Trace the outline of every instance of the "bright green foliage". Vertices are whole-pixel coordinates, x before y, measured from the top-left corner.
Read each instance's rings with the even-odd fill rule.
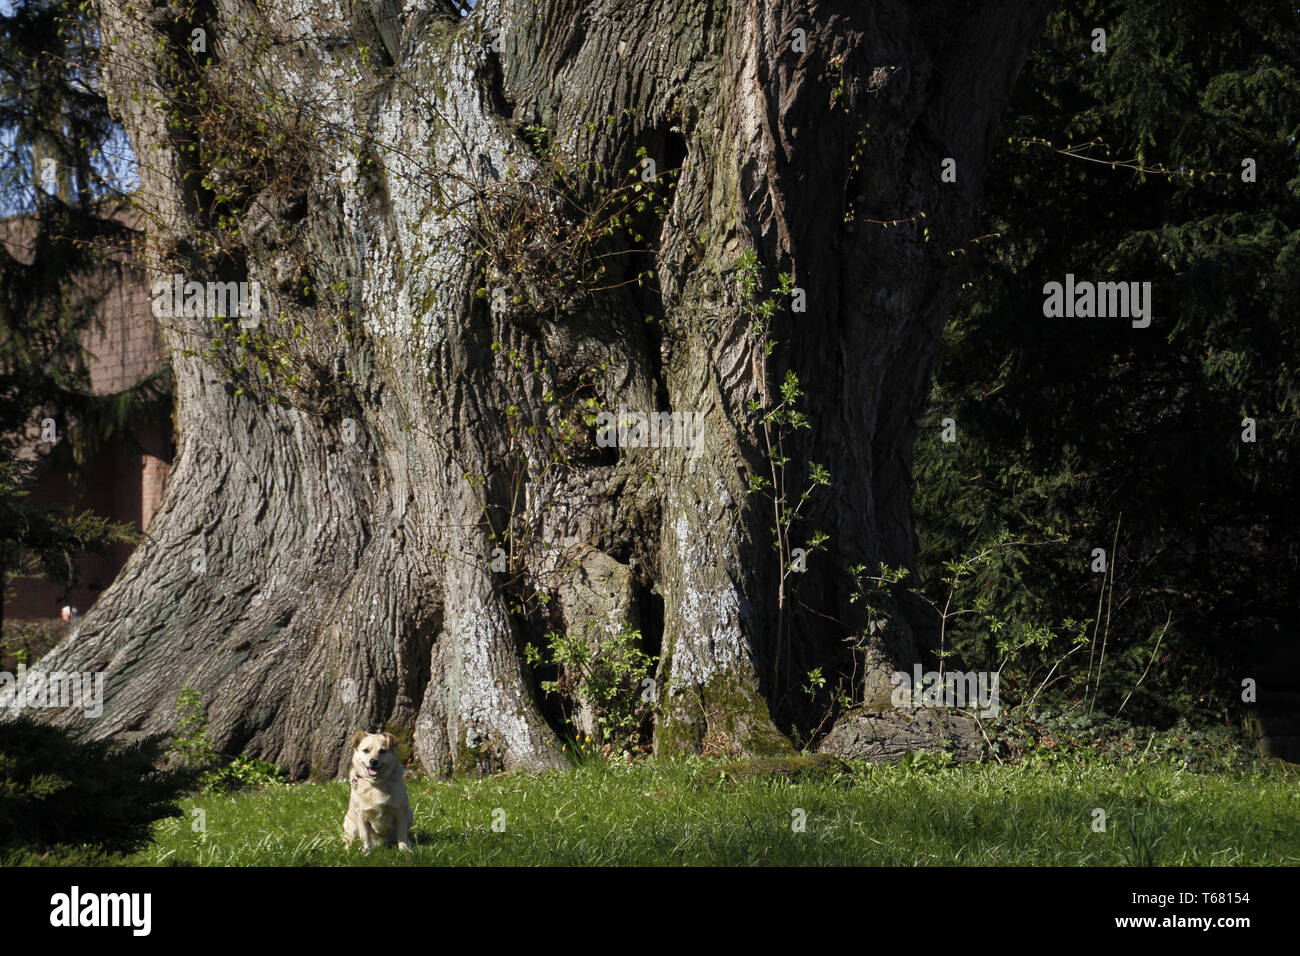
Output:
[[[207,739],[207,718],[198,692],[188,685],[182,689],[176,701],[178,720],[171,746],[172,751],[185,765],[200,771],[206,771],[216,764],[219,756]]]
[[[741,313],[748,321],[760,364],[757,369],[760,396],[745,403],[767,462],[767,473],[749,472],[746,476],[747,492],[760,495],[771,503],[773,522],[769,530],[780,561],[781,575],[778,584],[778,605],[784,615],[790,576],[803,568],[795,566],[796,550],[804,551],[797,559],[804,562],[809,554],[824,549],[829,538],[823,530],[812,530],[803,541],[794,535],[794,525],[802,520],[816,489],[831,486],[832,477],[825,466],[810,460],[806,482],[786,470],[792,459],[786,452],[787,444],[798,431],[812,428],[808,416],[797,407],[804,394],[795,371],[787,369],[777,389],[779,397],[771,394],[768,359],[779,343],[771,337],[771,323],[787,300],[797,291],[790,273],[779,273],[776,287],[763,296],[761,286],[762,268],[756,252],[747,249],[738,256],[735,263]],[[788,646],[789,622],[783,618],[778,628]]]
[[[534,667],[552,666],[558,669],[557,679],[540,681],[541,690],[560,697],[566,720],[571,722],[579,700],[587,701],[593,709],[602,737],[597,745],[608,745],[614,752],[635,751],[648,736],[648,721],[654,708],[655,694],[647,693],[644,683],[653,672],[656,659],[644,651],[642,633],[625,621],[616,635],[597,627],[592,622],[582,634],[547,633],[545,651],[532,644],[526,646],[526,660]],[[579,758],[582,744],[575,736],[565,752]]]
[[[252,758],[242,754],[228,760],[213,747],[207,736],[208,720],[199,694],[192,687],[186,686],[176,700],[178,720],[172,739],[170,751],[182,765],[196,773],[199,788],[203,793],[220,792],[248,787],[256,788],[285,781],[288,775],[286,770],[272,763]]]

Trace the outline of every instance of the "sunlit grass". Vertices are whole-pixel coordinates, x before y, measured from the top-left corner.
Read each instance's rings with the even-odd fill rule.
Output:
[[[346,783],[284,785],[233,796],[201,796],[185,803],[186,817],[158,823],[154,845],[129,860],[136,864],[227,866],[272,865],[972,865],[1283,865],[1300,863],[1300,795],[1294,769],[1202,776],[1163,766],[1134,769],[1107,767],[1029,769],[1005,766],[979,766],[923,772],[888,766],[855,766],[852,773],[811,773],[793,780],[718,776],[719,763],[696,759],[678,763],[583,767],[578,771],[506,775],[480,780],[408,781],[416,821],[411,855],[384,847],[367,856],[342,844],[342,822],[349,795]],[[1105,830],[1094,829],[1097,809],[1105,812]]]

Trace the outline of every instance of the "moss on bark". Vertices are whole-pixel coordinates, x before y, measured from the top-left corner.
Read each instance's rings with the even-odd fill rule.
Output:
[[[664,718],[658,722],[655,751],[660,756],[685,751],[698,751],[708,755],[727,755],[757,757],[793,756],[796,750],[790,740],[778,731],[772,721],[767,702],[759,692],[731,671],[712,676],[701,688],[682,691],[670,697]]]

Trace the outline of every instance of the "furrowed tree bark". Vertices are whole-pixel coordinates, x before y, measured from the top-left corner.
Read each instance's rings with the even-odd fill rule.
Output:
[[[325,777],[343,770],[348,734],[370,723],[409,729],[425,768],[437,773],[560,767],[554,713],[545,712],[521,647],[548,629],[635,624],[659,643],[657,750],[768,755],[788,750],[818,723],[801,686],[810,668],[849,673],[844,640],[865,627],[849,566],[914,564],[909,462],[933,356],[958,280],[959,249],[972,238],[990,139],[1047,4],[883,2],[485,0],[464,20],[440,3],[212,4],[193,13],[101,0],[106,77],[141,164],[141,201],[152,218],[157,274],[203,279],[256,278],[264,285],[263,333],[275,334],[266,375],[238,372],[237,332],[204,315],[167,319],[178,389],[179,460],[147,542],[44,668],[107,671],[105,714],[92,722],[69,710],[60,719],[96,736],[174,728],[174,698],[187,683],[204,695],[214,743]],[[594,209],[648,159],[679,174],[662,224],[638,241],[635,226],[600,243],[611,270],[587,284],[556,281],[555,250],[591,224],[573,211]],[[773,548],[774,505],[749,479],[774,474],[756,401],[774,405],[787,370],[797,374],[809,426],[783,443],[789,509],[817,461],[833,481],[810,497],[785,552]],[[584,411],[618,409],[702,414],[703,448],[599,448]],[[188,76],[230,102],[289,101],[299,135],[268,157],[248,116],[207,116],[184,82]],[[806,298],[806,311],[777,310],[767,353],[737,281],[737,259],[756,252],[765,291],[785,271]],[[226,223],[216,217],[227,177],[206,141],[251,124],[241,143],[258,160],[248,202]],[[877,659],[881,672],[918,659],[915,623],[900,604]],[[830,538],[781,589],[784,562],[820,528]],[[186,59],[194,27],[208,31],[208,54]],[[957,182],[940,182],[944,158],[957,160]],[[567,177],[563,200],[551,189],[557,169]],[[234,243],[212,252],[214,229]]]

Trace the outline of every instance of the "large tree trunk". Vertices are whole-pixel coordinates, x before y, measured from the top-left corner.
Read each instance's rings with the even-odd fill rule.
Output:
[[[91,734],[172,728],[176,694],[189,683],[208,701],[213,741],[322,776],[340,771],[348,733],[371,723],[411,727],[422,762],[433,772],[557,767],[562,761],[520,648],[546,630],[635,621],[661,649],[657,751],[780,752],[817,723],[800,686],[809,668],[848,672],[844,638],[863,631],[849,566],[914,562],[909,460],[931,361],[957,283],[958,249],[971,238],[991,136],[1047,4],[753,0],[484,0],[463,20],[438,1],[302,5],[217,2],[195,23],[170,8],[101,0],[106,76],[141,163],[142,201],[152,217],[156,275],[261,280],[265,307],[244,355],[270,359],[270,377],[239,372],[235,338],[210,317],[168,319],[178,390],[179,461],[147,542],[46,667],[107,671],[107,703]],[[637,242],[644,219],[591,247],[613,265],[602,276],[582,253],[583,213],[644,168],[638,150],[654,161],[671,205],[662,224]],[[703,413],[703,448],[599,448],[582,401],[602,408]],[[768,289],[786,271],[806,297],[806,312],[776,311],[768,356],[737,283],[736,260],[755,251]],[[775,406],[786,370],[797,373],[810,426],[783,441],[789,464],[774,473],[757,402]],[[816,491],[781,549],[773,546],[774,504],[748,477],[777,475],[793,508],[813,460],[827,467],[833,483]],[[878,667],[909,666],[919,655],[914,628],[895,613]],[[781,567],[819,529],[830,537],[799,575]],[[221,170],[217,152],[244,158],[244,175]],[[546,126],[548,146],[530,149],[526,125]],[[570,173],[565,199],[555,199],[553,166]],[[207,54],[190,55],[192,29],[207,30]],[[957,182],[940,182],[944,157],[957,160]]]

